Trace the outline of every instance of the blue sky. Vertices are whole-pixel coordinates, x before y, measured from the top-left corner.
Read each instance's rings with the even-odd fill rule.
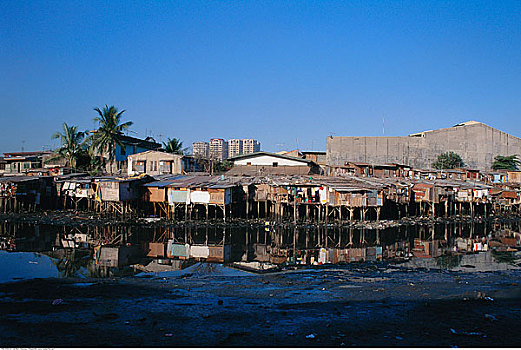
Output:
[[[385,135],[394,136],[443,127],[469,120],[478,120],[519,137],[521,132],[521,2],[515,1],[231,1],[10,1],[0,0],[0,95],[1,113],[0,152],[34,150],[58,146],[51,136],[65,121],[82,129],[95,129],[93,108],[107,104],[126,110],[125,120],[134,121],[134,136],[152,135],[157,140],[177,136],[188,146],[194,141],[212,138],[257,138],[266,151],[298,148],[305,150],[325,150],[326,136],[383,135],[381,118],[385,118]]]

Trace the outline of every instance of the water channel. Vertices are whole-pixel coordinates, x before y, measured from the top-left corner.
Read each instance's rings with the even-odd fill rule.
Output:
[[[195,224],[172,227],[123,225],[77,226],[17,223],[3,222],[0,226],[0,283],[19,279],[57,277],[95,277],[126,276],[144,272],[170,271],[185,268],[198,261],[207,261],[228,264],[258,262],[277,269],[317,266],[345,266],[350,263],[371,262],[393,262],[405,267],[440,268],[455,270],[486,271],[520,269],[520,220],[513,220],[508,222],[464,222],[438,223],[425,225],[413,224],[374,229],[320,225],[299,226],[274,224],[267,222],[263,225],[237,224],[233,225],[213,224]],[[185,256],[180,257],[171,252],[184,246],[189,247]],[[112,254],[110,260],[103,256]]]

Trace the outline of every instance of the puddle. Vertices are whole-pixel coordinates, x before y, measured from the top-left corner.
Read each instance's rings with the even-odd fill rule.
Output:
[[[39,278],[44,278],[59,277],[59,272],[52,259],[39,253],[27,252],[12,252],[0,251],[0,283],[3,283],[17,280]]]

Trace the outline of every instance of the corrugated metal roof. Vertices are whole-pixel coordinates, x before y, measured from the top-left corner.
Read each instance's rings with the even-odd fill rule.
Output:
[[[145,187],[156,187],[160,188],[161,187],[165,187],[171,184],[173,182],[171,181],[156,181],[154,182],[149,183],[142,185]]]

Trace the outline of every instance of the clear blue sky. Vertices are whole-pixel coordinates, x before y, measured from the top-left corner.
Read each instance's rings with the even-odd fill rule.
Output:
[[[478,120],[519,137],[521,132],[521,1],[516,1],[273,1],[83,1],[0,1],[0,97],[1,111],[0,152],[19,151],[23,143],[25,150],[37,150],[58,145],[50,136],[65,122],[84,129],[95,128],[93,107],[109,104],[126,110],[125,119],[135,122],[132,128],[140,138],[147,132],[156,138],[178,137],[188,146],[194,141],[212,138],[257,138],[267,152],[296,148],[297,139],[301,150],[324,150],[327,134],[382,136],[382,118],[385,117],[385,135],[394,136],[453,125],[466,120]]]

